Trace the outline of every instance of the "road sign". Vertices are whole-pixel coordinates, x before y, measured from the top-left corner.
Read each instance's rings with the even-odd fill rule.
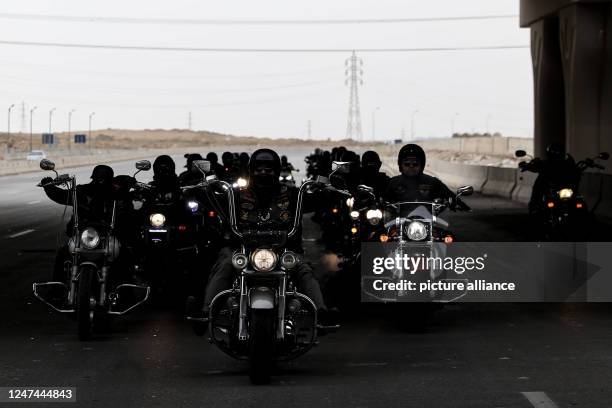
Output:
[[[50,133],[43,133],[42,136],[42,144],[54,145],[54,134]]]

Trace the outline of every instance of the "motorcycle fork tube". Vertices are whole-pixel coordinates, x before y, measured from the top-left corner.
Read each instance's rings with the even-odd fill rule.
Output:
[[[103,265],[100,279],[99,306],[103,306],[105,305],[106,297],[106,285],[109,268],[109,266],[107,265]]]
[[[246,284],[246,279],[244,275],[241,275],[240,280],[240,293],[239,316],[239,325],[238,330],[239,336],[239,340],[243,341],[247,340],[248,337],[246,324],[247,314],[248,292]]]
[[[284,339],[284,329],[286,297],[286,278],[287,277],[283,276],[280,281],[279,287],[278,304],[278,320],[277,335],[277,339],[280,340]]]
[[[74,305],[77,278],[79,274],[79,267],[76,261],[76,257],[74,257],[73,266],[72,264],[71,271],[70,288],[68,297],[69,297],[68,301],[70,305]]]

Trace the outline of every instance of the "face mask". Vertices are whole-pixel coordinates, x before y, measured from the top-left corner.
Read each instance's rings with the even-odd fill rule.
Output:
[[[254,178],[254,183],[255,185],[264,186],[271,186],[275,184],[275,180],[278,178],[273,175],[259,175],[255,177]]]

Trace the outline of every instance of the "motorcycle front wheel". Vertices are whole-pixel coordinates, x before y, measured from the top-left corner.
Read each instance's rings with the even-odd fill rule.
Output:
[[[249,317],[249,360],[250,366],[249,375],[250,379],[253,384],[267,384],[270,382],[272,369],[274,361],[275,327],[275,315],[274,310],[263,310],[251,309]]]
[[[95,315],[94,310],[96,302],[95,297],[96,279],[94,279],[96,272],[92,267],[84,267],[80,273],[77,286],[76,309],[77,327],[79,340],[83,341],[87,341],[91,339],[93,334],[94,321]]]

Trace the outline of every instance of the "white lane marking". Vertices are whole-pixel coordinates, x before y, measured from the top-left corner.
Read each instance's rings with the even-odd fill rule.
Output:
[[[37,204],[41,202],[40,200],[34,200],[36,201],[31,201],[26,204],[30,205]]]
[[[558,406],[547,396],[545,392],[522,392],[523,396],[536,408],[558,408]]]
[[[368,367],[385,366],[389,364],[386,362],[372,362],[370,363],[350,363],[346,364],[346,366],[351,367]]]
[[[8,236],[8,238],[14,238],[28,234],[35,231],[34,229],[28,229]]]

